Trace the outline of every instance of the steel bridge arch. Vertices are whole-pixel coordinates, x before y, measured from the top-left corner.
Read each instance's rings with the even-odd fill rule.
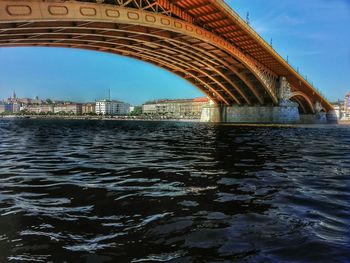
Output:
[[[289,98],[291,100],[296,100],[296,101],[302,109],[304,113],[308,113],[311,111],[312,114],[316,113],[315,112],[315,108],[312,102],[308,96],[304,93],[300,91],[295,91],[294,93],[293,91]],[[301,98],[303,99],[300,99]]]
[[[36,0],[37,1],[0,1],[0,46],[56,46],[81,48],[109,52],[140,59],[164,68],[189,81],[212,98],[215,103],[228,105],[237,104],[270,103],[277,104],[277,100],[273,77],[278,78],[271,73],[272,79],[266,78],[257,62],[220,37],[202,28],[185,21],[160,14],[142,10],[112,5],[71,1],[67,2],[57,1],[44,2]],[[208,50],[207,46],[215,46],[219,50]],[[221,58],[220,54],[227,57]],[[163,48],[160,52],[159,47]]]

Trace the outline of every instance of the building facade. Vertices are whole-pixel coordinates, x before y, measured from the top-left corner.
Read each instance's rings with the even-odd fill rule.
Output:
[[[20,110],[22,103],[16,101],[12,103],[12,112],[15,113],[19,113],[20,111]]]
[[[337,102],[338,103],[333,103],[333,105],[334,111],[336,115],[338,120],[339,120],[343,119],[345,115],[344,112],[344,107],[343,103]]]
[[[0,104],[0,114],[5,112],[5,104],[1,103]]]
[[[55,105],[54,108],[54,112],[55,114],[62,113],[68,114],[81,115],[82,113],[82,105],[80,104],[63,104],[61,105]]]
[[[197,98],[193,99],[189,99],[167,100],[159,100],[155,101],[147,102],[142,106],[142,113],[148,115],[160,115],[169,117],[180,118],[200,118],[202,112],[202,108],[209,106],[210,100],[207,98]]]
[[[20,110],[21,104],[16,102],[12,103],[9,103],[5,102],[0,104],[0,113],[16,113],[20,112]]]
[[[38,114],[43,113],[47,114],[48,113],[54,113],[54,106],[49,104],[44,104],[40,105],[27,105],[24,107],[22,109],[29,112]]]
[[[334,109],[334,111],[338,119],[338,120],[342,120],[349,121],[350,119],[350,92],[345,96],[344,100],[338,100],[338,102],[331,103]]]
[[[129,109],[130,105],[126,103],[120,101],[114,100],[97,100],[95,106],[96,104],[95,108],[96,114],[101,115],[125,115],[129,114]]]
[[[344,112],[345,116],[344,117],[349,119],[350,117],[350,92],[345,96],[344,103]]]
[[[86,103],[82,105],[82,114],[85,115],[89,114],[96,113],[96,104],[94,103]]]

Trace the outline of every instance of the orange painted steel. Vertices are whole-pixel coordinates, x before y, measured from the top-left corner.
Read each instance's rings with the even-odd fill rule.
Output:
[[[296,98],[297,100],[299,96],[300,97],[304,99],[308,106],[311,110],[312,113],[315,113],[315,109],[313,104],[307,95],[301,91],[296,91],[291,94],[290,99]],[[301,105],[305,110],[305,105],[298,100],[300,106]],[[306,110],[303,111],[307,112]]]

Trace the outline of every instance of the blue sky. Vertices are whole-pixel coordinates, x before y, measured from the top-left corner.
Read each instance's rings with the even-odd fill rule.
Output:
[[[9,97],[14,89],[20,97],[34,97],[62,99],[80,101],[91,101],[107,97],[110,88],[112,98],[119,99],[136,104],[155,98],[178,98],[203,96],[201,92],[184,80],[166,71],[145,63],[125,57],[104,53],[72,49],[42,48],[0,48],[0,98]],[[288,56],[291,64],[299,68],[301,73],[307,76],[322,92],[329,100],[336,100],[343,97],[350,89],[350,0],[230,0],[226,2],[243,17],[249,12],[251,26],[269,42],[272,37],[274,48],[284,57]]]

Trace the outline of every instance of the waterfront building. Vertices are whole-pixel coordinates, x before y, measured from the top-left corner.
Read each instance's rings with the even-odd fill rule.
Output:
[[[95,106],[96,104],[96,114],[101,115],[125,115],[129,114],[129,109],[130,105],[127,103],[121,101],[113,100],[109,100],[103,99],[105,100],[97,100]]]
[[[19,105],[16,103],[12,103],[4,102],[0,104],[0,113],[14,113],[19,112]]]
[[[45,102],[37,97],[39,96],[37,96],[33,99],[29,98],[19,98],[17,95],[15,91],[13,91],[12,97],[5,99],[4,102],[10,104],[11,102],[14,106],[14,112],[18,112],[19,111],[21,106],[29,104],[42,104]],[[17,102],[17,106],[16,104]]]
[[[56,105],[54,107],[54,112],[55,114],[60,113],[72,114],[77,115],[81,115],[82,113],[82,106],[81,104],[73,103],[72,104],[68,104]]]
[[[20,108],[22,104],[18,99],[15,91],[13,91],[13,93],[12,97],[8,98],[9,99],[4,100],[3,104],[0,110],[0,112],[17,113],[20,111]]]
[[[345,96],[344,103],[344,110],[345,116],[346,118],[350,118],[350,92]]]
[[[1,103],[0,104],[0,113],[4,113],[5,111],[5,104]]]
[[[339,120],[343,119],[345,114],[344,110],[343,103],[337,102],[339,103],[333,103],[333,105],[334,111],[336,115],[338,120]]]
[[[12,111],[13,113],[17,113],[20,112],[20,108],[22,104],[20,102],[16,101],[12,103]]]
[[[160,106],[160,103],[159,103],[155,101],[149,101],[142,105],[142,113],[145,114],[157,114],[157,110]]]
[[[169,100],[167,99],[163,100],[159,100],[147,102],[142,106],[142,110],[143,114],[154,115],[160,115],[177,118],[200,118],[203,107],[209,106],[210,102],[209,98],[197,98],[193,99],[183,99]]]
[[[27,105],[24,107],[22,109],[29,112],[38,114],[43,113],[53,113],[54,111],[54,106],[50,104],[42,104],[40,105],[34,104],[30,105]]]
[[[89,114],[97,112],[96,111],[96,104],[94,103],[84,103],[86,104],[82,104],[82,114],[85,115]]]
[[[338,102],[332,103],[332,105],[334,109],[334,111],[339,121],[340,120],[346,120],[346,121],[350,120],[350,91],[344,98],[344,100],[338,100]]]
[[[20,112],[26,111],[27,105],[22,105],[20,108]]]

